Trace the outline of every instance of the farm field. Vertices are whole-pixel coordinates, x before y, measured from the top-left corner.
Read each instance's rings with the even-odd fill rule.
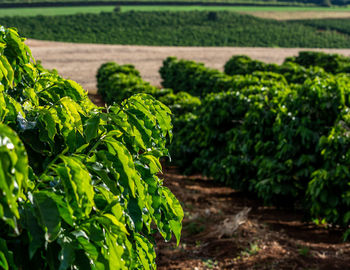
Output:
[[[96,14],[84,14],[57,16],[13,17],[3,17],[0,22],[7,27],[15,27],[23,35],[30,36],[35,39],[44,40],[85,43],[164,46],[208,46],[249,47],[328,48],[350,48],[350,35],[340,33],[332,29],[320,30],[316,27],[288,21],[281,22],[274,20],[266,19],[225,11],[215,13],[206,11],[180,11],[176,12],[164,11],[147,12],[143,11],[134,12],[130,11],[119,13],[107,12]]]
[[[350,7],[333,7],[329,8],[325,7],[282,7],[244,6],[198,6],[194,5],[186,6],[163,6],[154,5],[150,6],[145,5],[139,6],[131,5],[124,5],[120,7],[121,12],[134,11],[192,11],[196,10],[201,11],[232,11],[244,14],[249,14],[257,17],[281,20],[316,18],[350,18]],[[79,13],[90,13],[111,12],[115,8],[114,4],[109,6],[93,6],[59,7],[47,7],[15,8],[4,8],[0,9],[0,17],[11,16],[23,16],[23,17],[40,15],[44,16],[67,15],[71,15]]]
[[[27,40],[26,42],[32,50],[34,57],[41,60],[44,66],[50,69],[55,68],[63,76],[74,80],[79,83],[92,94],[96,94],[96,74],[97,70],[102,63],[110,61],[115,61],[121,64],[132,63],[138,69],[145,80],[156,86],[160,86],[161,79],[158,71],[166,57],[171,56],[203,62],[210,67],[222,70],[225,62],[233,55],[247,54],[254,59],[258,59],[265,62],[281,64],[286,57],[297,55],[298,52],[306,49],[276,48],[248,48],[238,47],[234,48],[228,47],[221,48],[205,47],[164,47],[142,46],[105,45],[95,44],[81,44],[45,41],[33,40]],[[350,49],[321,50],[331,53],[339,53],[350,57]]]
[[[2,226],[0,237],[0,266],[6,269],[154,269],[156,265],[161,269],[346,269],[350,263],[350,241],[350,135],[350,49],[331,49],[236,47],[167,47],[54,42],[22,39],[15,30],[1,27],[0,32],[0,132],[0,222]],[[266,22],[249,16],[238,16],[243,21]],[[322,29],[318,34],[331,33],[341,36],[346,34]],[[75,80],[88,90],[93,104],[81,86],[70,79]],[[216,17],[205,15],[205,20],[216,21]],[[154,26],[152,16],[148,22],[150,27]],[[303,28],[302,24],[291,22],[296,27]],[[201,19],[204,13],[193,13]],[[320,26],[307,26],[315,31]]]

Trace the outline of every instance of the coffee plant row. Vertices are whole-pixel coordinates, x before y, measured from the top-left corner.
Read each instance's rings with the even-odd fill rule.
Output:
[[[143,80],[137,70],[131,65],[119,65],[113,62],[102,64],[97,73],[97,79],[98,93],[103,97],[104,101],[108,104],[120,103],[125,99],[137,93],[143,93],[151,95],[169,107],[173,113],[173,117],[177,119],[182,115],[188,112],[195,110],[201,103],[199,98],[191,96],[189,93],[181,91],[174,94],[173,90],[168,88],[166,89],[160,89]]]
[[[316,221],[321,221],[349,228],[350,219],[350,79],[346,73],[332,74],[333,69],[321,62],[321,67],[311,66],[319,62],[307,63],[306,59],[332,57],[315,53],[303,53],[294,59],[289,59],[281,66],[261,63],[244,56],[236,56],[230,59],[225,66],[225,71],[231,74],[239,74],[231,76],[206,67],[202,64],[173,58],[166,59],[160,71],[163,81],[163,86],[186,91],[201,98],[202,103],[197,110],[184,115],[182,125],[175,135],[170,150],[173,157],[184,170],[201,172],[238,189],[254,193],[268,204],[302,207]],[[341,62],[337,66],[344,66]]]
[[[162,169],[158,158],[169,155],[166,145],[172,134],[171,113],[167,107],[149,95],[139,94],[104,109],[96,106],[88,99],[87,94],[77,83],[62,78],[56,74],[45,69],[35,62],[29,49],[15,30],[0,27],[0,221],[1,225],[0,240],[0,269],[114,269],[155,269],[154,233],[158,231],[168,242],[174,234],[179,243],[183,211],[178,201],[157,176]]]

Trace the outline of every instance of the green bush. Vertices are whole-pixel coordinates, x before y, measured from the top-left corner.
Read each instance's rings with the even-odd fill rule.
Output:
[[[347,228],[350,224],[349,197],[350,191],[348,178],[349,174],[348,165],[348,130],[350,99],[350,79],[345,75],[331,75],[318,68],[307,69],[309,78],[302,77],[300,70],[306,69],[297,65],[298,72],[292,73],[291,78],[300,83],[286,84],[276,73],[266,72],[253,72],[253,77],[260,73],[260,78],[270,78],[271,82],[251,84],[252,76],[239,76],[241,81],[227,91],[207,94],[202,100],[202,104],[197,110],[182,117],[181,127],[171,146],[170,150],[181,168],[187,172],[198,171],[235,188],[254,193],[267,204],[274,204],[280,206],[300,206],[315,219],[321,220]],[[214,74],[214,70],[206,69],[200,64],[189,62],[189,71],[198,70],[206,74]],[[178,70],[176,60],[171,60],[170,68],[165,70],[187,73],[185,64]],[[288,70],[296,66],[292,63],[287,63],[278,68]],[[217,76],[202,76],[207,79],[223,78],[220,72],[216,71]],[[209,81],[203,81],[202,85],[209,85]],[[181,60],[182,65],[187,62]]]
[[[321,67],[310,65],[304,66],[291,61],[295,58],[287,58],[290,60],[285,62],[283,65],[271,64],[267,64],[263,62],[257,60],[253,60],[247,56],[242,56],[240,55],[231,57],[225,64],[224,69],[225,73],[232,76],[233,75],[241,74],[242,75],[251,74],[257,71],[267,71],[276,73],[280,74],[284,76],[288,83],[301,84],[307,79],[311,79],[317,77],[327,77],[327,73]]]
[[[133,66],[129,65],[120,66],[116,63],[110,62],[102,65],[99,69],[97,75],[98,91],[105,100],[107,104],[111,104],[122,101],[124,99],[136,93],[146,93],[151,95],[169,107],[175,116],[176,117],[187,112],[195,110],[200,104],[200,100],[185,92],[178,92],[175,95],[171,89],[160,89],[151,85],[140,77],[139,73]]]
[[[157,98],[173,92],[169,89],[159,89],[151,85],[147,82],[143,80],[140,76],[139,72],[131,65],[123,65],[121,66],[113,62],[109,62],[102,65],[99,69],[97,73],[97,81],[98,93],[103,97],[104,101],[108,104],[119,103],[125,99],[133,95],[138,93],[142,93],[149,94]]]
[[[350,68],[350,58],[337,54],[329,54],[321,52],[307,51],[301,51],[297,57],[291,57],[286,59],[286,61],[296,63],[305,67],[317,66],[323,68],[327,72],[334,74],[343,72],[347,72]]]
[[[205,97],[208,93],[227,91],[232,91],[253,85],[257,85],[269,87],[277,85],[283,87],[288,83],[283,76],[279,74],[270,72],[261,72],[257,71],[247,75],[241,75],[229,76],[217,70],[205,67],[204,64],[186,60],[179,60],[174,57],[169,57],[163,61],[163,66],[159,69],[162,79],[162,85],[165,87],[172,88],[175,93],[179,91],[185,91],[194,96]]]
[[[171,134],[170,110],[150,96],[143,94],[134,95],[120,104],[104,109],[93,105],[82,88],[75,82],[64,79],[35,63],[27,46],[14,30],[0,27],[0,176],[0,269],[155,269],[154,233],[158,231],[168,242],[174,233],[178,243],[180,237],[183,212],[178,201],[157,176],[161,169],[159,158],[169,154],[165,146]]]
[[[244,75],[253,73],[255,71],[271,71],[276,72],[277,68],[277,64],[267,64],[261,61],[256,60],[252,60],[250,57],[243,55],[236,55],[238,56],[233,56],[225,63],[224,68],[224,72],[229,75],[237,75],[239,74]]]

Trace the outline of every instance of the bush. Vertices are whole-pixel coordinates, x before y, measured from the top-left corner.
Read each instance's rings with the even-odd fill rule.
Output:
[[[302,84],[307,79],[311,79],[317,77],[328,77],[327,73],[321,67],[309,65],[305,66],[298,64],[294,62],[293,58],[289,58],[289,61],[285,61],[284,65],[269,64],[259,61],[253,60],[247,56],[240,55],[231,57],[225,64],[224,69],[225,73],[232,76],[233,75],[242,74],[240,75],[252,74],[257,71],[273,72],[280,74],[284,76],[288,83],[293,83]]]
[[[153,235],[156,229],[168,241],[174,234],[179,242],[183,212],[178,201],[157,176],[161,169],[159,158],[169,154],[165,146],[171,134],[170,110],[150,96],[141,93],[131,97],[120,104],[109,107],[107,111],[92,104],[84,90],[75,82],[66,80],[36,64],[32,58],[30,51],[16,31],[1,27],[0,32],[0,66],[1,74],[0,97],[0,217],[1,228],[0,237],[0,266],[5,269],[155,269],[155,256]]]
[[[256,71],[269,71],[276,72],[277,70],[277,65],[275,64],[267,64],[261,61],[256,60],[252,60],[250,57],[243,55],[239,55],[235,56],[232,56],[225,64],[224,68],[224,72],[229,75],[236,75],[240,74],[243,75],[250,74]]]
[[[200,100],[185,92],[179,92],[175,95],[171,89],[159,89],[144,81],[140,76],[138,71],[131,65],[118,66],[118,64],[111,62],[113,63],[105,63],[99,68],[97,76],[98,86],[98,91],[105,100],[107,104],[111,104],[122,101],[124,99],[136,93],[146,93],[152,95],[170,108],[176,117],[187,112],[195,110],[200,104]]]
[[[180,166],[187,172],[198,171],[235,188],[254,193],[267,204],[292,207],[296,206],[301,207],[315,219],[321,220],[347,228],[350,224],[349,198],[350,190],[348,182],[349,172],[348,151],[350,92],[350,79],[345,75],[340,74],[335,76],[324,72],[320,67],[307,69],[309,78],[302,77],[300,70],[306,69],[290,62],[279,67],[280,70],[290,70],[295,67],[299,70],[288,77],[301,83],[288,85],[276,73],[266,72],[253,72],[254,76],[240,76],[240,81],[227,91],[209,94],[203,98],[198,110],[183,116],[180,129],[171,146],[172,153]],[[177,62],[172,60],[169,70],[189,72],[195,70],[208,74],[214,74],[214,70],[205,70],[202,65],[191,62],[188,69],[177,69]],[[272,81],[267,83],[260,79],[255,84],[251,83],[256,76],[260,78],[268,78]],[[217,76],[208,76],[203,78],[223,78],[217,70]],[[201,85],[209,85],[209,81],[203,81]]]
[[[291,57],[286,59],[286,61],[296,63],[305,67],[317,66],[323,68],[327,72],[334,74],[340,73],[346,71],[343,69],[349,69],[350,63],[350,58],[346,57],[336,54],[329,54],[321,52],[305,51],[301,51],[297,57]]]
[[[204,64],[186,60],[179,60],[174,57],[169,57],[163,61],[163,65],[159,71],[163,80],[161,84],[165,87],[172,88],[175,93],[179,91],[185,91],[192,95],[204,98],[208,93],[227,91],[232,91],[253,85],[270,86],[279,85],[283,88],[287,83],[284,77],[280,74],[269,72],[254,72],[248,75],[243,75],[229,76],[217,70],[205,67]]]
[[[151,85],[147,82],[143,80],[140,76],[139,72],[131,65],[125,65],[121,66],[113,62],[109,62],[102,65],[99,69],[97,73],[97,79],[98,93],[103,97],[104,101],[108,104],[119,103],[124,100],[135,94],[140,93],[144,93],[149,94],[157,98],[173,92],[169,89],[159,89]]]

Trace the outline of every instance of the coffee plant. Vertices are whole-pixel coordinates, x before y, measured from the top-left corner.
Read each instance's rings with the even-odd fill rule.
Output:
[[[174,57],[169,57],[163,61],[163,65],[159,71],[163,80],[161,84],[165,87],[172,88],[175,93],[179,91],[185,91],[192,95],[204,98],[208,93],[227,91],[232,91],[253,85],[259,85],[268,87],[275,85],[279,85],[283,87],[288,83],[283,76],[279,74],[271,72],[262,72],[256,71],[251,74],[231,76],[225,74],[217,70],[205,67],[204,64],[186,60],[179,60]]]
[[[146,94],[138,94],[106,108],[99,108],[89,100],[87,94],[77,83],[62,78],[53,72],[48,71],[35,62],[29,49],[15,30],[0,27],[0,224],[0,269],[13,269],[152,269],[156,267],[153,235],[158,231],[168,242],[174,234],[179,244],[183,211],[178,201],[158,176],[162,169],[158,158],[169,155],[166,145],[172,136],[171,112],[165,105]],[[131,67],[125,67],[132,74],[139,76]]]
[[[97,73],[97,81],[98,91],[104,99],[107,104],[112,104],[116,102],[118,103],[134,94],[141,93],[146,93],[151,95],[170,108],[175,118],[187,112],[195,110],[200,104],[199,98],[191,96],[188,92],[178,92],[175,95],[171,89],[160,89],[143,80],[140,76],[139,72],[131,65],[125,65],[121,66],[113,62],[102,64]]]
[[[171,153],[180,167],[186,172],[200,172],[235,188],[255,194],[267,204],[273,204],[278,206],[297,207],[304,209],[306,215],[318,222],[323,221],[348,229],[350,224],[349,175],[349,133],[350,81],[347,75],[326,73],[321,67],[304,67],[289,61],[280,66],[275,65],[274,73],[267,71],[254,71],[255,67],[247,70],[247,75],[227,76],[216,70],[207,68],[202,64],[168,57],[160,71],[166,87],[191,89],[196,94],[202,97],[202,103],[197,110],[182,116],[181,126],[170,148]],[[235,57],[229,61],[238,60],[250,61],[247,57]],[[253,72],[250,76],[249,70]]]
[[[224,72],[229,75],[235,75],[239,74],[243,75],[250,74],[257,71],[266,71],[277,73],[283,75],[289,84],[293,83],[296,84],[301,84],[307,79],[311,79],[317,77],[327,77],[328,75],[322,67],[310,65],[306,67],[292,60],[294,59],[289,57],[289,61],[285,61],[283,65],[271,64],[267,64],[261,61],[251,59],[250,57],[238,55],[239,56],[232,56],[226,63],[224,67]]]

